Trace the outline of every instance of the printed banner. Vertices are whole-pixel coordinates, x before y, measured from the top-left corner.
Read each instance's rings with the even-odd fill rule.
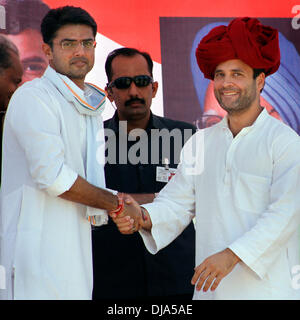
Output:
[[[198,1],[165,0],[161,1],[113,0],[104,6],[101,2],[82,0],[22,0],[0,0],[0,32],[5,33],[16,43],[19,48],[25,72],[25,81],[41,75],[46,67],[47,62],[41,50],[41,37],[38,33],[38,26],[47,9],[67,5],[80,6],[87,10],[95,19],[98,25],[96,60],[94,68],[87,76],[87,80],[104,89],[107,80],[104,69],[105,60],[109,52],[121,46],[135,47],[141,50],[149,52],[154,62],[154,79],[159,82],[159,90],[152,104],[152,111],[157,114],[194,123],[200,128],[210,125],[221,119],[224,115],[213,96],[210,83],[202,75],[195,63],[194,53],[195,47],[205,33],[214,26],[227,23],[232,17],[245,16],[258,17],[262,22],[277,28],[280,32],[280,44],[282,56],[280,69],[276,74],[268,78],[262,97],[262,102],[274,116],[281,119],[299,133],[299,68],[300,62],[299,58],[300,46],[299,38],[300,28],[300,4],[295,1],[264,1],[259,4],[250,0],[237,2],[233,0],[224,1],[217,0],[213,3]],[[107,102],[104,118],[110,118],[114,111],[113,107]]]

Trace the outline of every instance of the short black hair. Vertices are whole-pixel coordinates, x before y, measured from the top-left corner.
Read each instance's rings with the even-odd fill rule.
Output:
[[[108,54],[105,64],[105,69],[108,81],[109,82],[111,81],[112,77],[112,63],[113,59],[120,55],[130,57],[137,55],[142,55],[146,60],[148,65],[148,69],[151,76],[152,78],[153,76],[153,62],[149,53],[140,51],[134,48],[122,47],[124,48],[118,48]]]
[[[41,26],[41,31],[44,42],[52,46],[52,41],[55,37],[58,30],[62,27],[69,24],[81,24],[89,26],[92,28],[94,37],[96,37],[97,31],[97,25],[95,21],[88,12],[83,9],[79,7],[69,6],[60,7],[55,9],[51,9],[46,15],[43,19]]]
[[[19,55],[18,50],[14,43],[8,39],[3,35],[0,34],[0,73],[4,70],[9,68],[12,67],[12,61],[11,56],[12,52],[13,52],[18,55]]]
[[[5,7],[6,15],[6,28],[0,31],[2,33],[11,35],[15,35],[20,33],[27,29],[31,29],[36,30],[40,32],[40,28],[41,22],[43,18],[50,9],[48,5],[44,3],[40,0],[0,0],[0,5],[3,5]]]
[[[265,70],[263,69],[255,69],[254,67],[253,72],[253,79],[256,79],[258,76],[259,75],[262,73],[265,73]]]
[[[265,73],[265,70],[263,69],[254,68],[253,71],[253,79],[256,79],[261,73]],[[263,87],[260,91],[260,94],[263,90]]]

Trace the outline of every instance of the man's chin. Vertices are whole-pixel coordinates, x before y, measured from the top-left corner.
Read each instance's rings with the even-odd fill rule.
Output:
[[[225,108],[221,107],[227,112],[228,115],[237,115],[242,114],[248,110],[250,108],[248,107],[242,107],[244,108],[238,107],[223,107]]]
[[[86,76],[88,72],[86,71],[82,71],[78,72],[73,72],[68,75],[69,78],[76,79],[80,80],[85,79]]]
[[[131,107],[129,111],[128,109],[125,115],[127,120],[141,120],[148,116],[148,112],[141,106],[141,107],[132,108]]]
[[[69,74],[72,78],[77,79],[84,79],[89,71],[92,69],[90,68],[86,65],[87,66],[85,66],[81,68],[73,68],[73,70],[70,70],[70,74]]]

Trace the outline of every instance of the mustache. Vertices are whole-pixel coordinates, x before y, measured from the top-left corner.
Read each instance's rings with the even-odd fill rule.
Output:
[[[222,88],[216,91],[222,92],[221,93],[229,91],[233,91],[237,92],[241,91],[235,87],[225,87],[227,88]]]
[[[145,100],[141,98],[132,98],[130,99],[125,102],[125,106],[130,106],[132,102],[133,103],[138,102],[142,104],[145,104]]]
[[[71,59],[70,62],[71,64],[77,62],[81,62],[88,63],[88,59],[84,57],[75,57]]]

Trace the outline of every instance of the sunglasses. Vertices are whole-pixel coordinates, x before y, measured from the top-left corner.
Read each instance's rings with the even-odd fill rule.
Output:
[[[116,79],[107,85],[107,87],[112,88],[110,87],[115,87],[118,89],[128,89],[131,85],[132,82],[134,82],[137,87],[145,87],[149,85],[149,84],[153,82],[153,80],[150,76],[146,75],[137,75],[139,76],[131,77],[121,77]]]

